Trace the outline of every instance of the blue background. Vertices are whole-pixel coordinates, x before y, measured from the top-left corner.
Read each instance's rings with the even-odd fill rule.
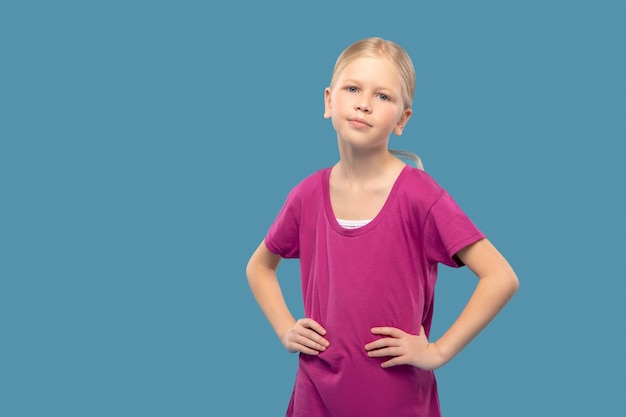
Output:
[[[313,171],[337,161],[336,140],[329,121],[323,119],[323,93],[337,55],[351,42],[367,36],[381,36],[402,44],[414,59],[418,82],[412,119],[402,137],[392,139],[392,147],[420,153],[427,170],[444,186],[511,262],[522,281],[519,293],[486,330],[452,362],[437,371],[444,416],[611,415],[623,408],[624,341],[622,336],[625,245],[623,143],[626,138],[626,62],[624,51],[626,9],[621,1],[462,1],[318,2],[134,1],[5,1],[0,6],[0,416],[283,416],[293,382],[297,357],[286,353],[254,302],[243,269],[294,184]],[[461,310],[476,282],[470,271],[442,268],[438,285],[433,336],[441,334]],[[296,315],[301,314],[297,262],[286,261],[280,271],[285,294]]]

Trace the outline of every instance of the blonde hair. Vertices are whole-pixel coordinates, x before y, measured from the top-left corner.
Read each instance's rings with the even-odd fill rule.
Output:
[[[402,97],[404,109],[411,109],[415,90],[416,80],[415,70],[411,59],[407,52],[400,46],[394,42],[377,37],[372,37],[359,40],[347,47],[339,56],[335,64],[331,78],[330,87],[332,90],[338,77],[345,67],[355,60],[363,57],[388,59],[398,70],[402,83]],[[396,150],[390,150],[390,152],[401,159],[407,159],[415,163],[419,169],[423,169],[423,165],[419,156],[413,152]]]

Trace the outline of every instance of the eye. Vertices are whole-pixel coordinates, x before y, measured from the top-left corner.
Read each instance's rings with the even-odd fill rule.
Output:
[[[390,100],[390,97],[385,94],[382,94],[382,93],[378,95],[381,100],[386,101]]]
[[[352,93],[359,91],[358,90],[357,88],[353,86],[350,86],[345,89],[349,92],[353,92]]]

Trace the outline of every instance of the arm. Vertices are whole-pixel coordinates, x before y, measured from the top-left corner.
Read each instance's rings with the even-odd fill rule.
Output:
[[[371,333],[387,336],[365,346],[370,357],[393,356],[391,360],[383,363],[383,367],[408,364],[424,369],[436,369],[449,361],[455,356],[493,319],[516,292],[519,284],[516,274],[506,260],[486,238],[468,246],[457,253],[458,258],[477,275],[479,281],[470,299],[457,319],[437,342],[429,343],[423,331],[418,335],[410,335],[398,329],[387,327],[373,328]]]
[[[322,326],[313,320],[307,318],[296,321],[287,306],[279,285],[276,272],[281,258],[268,250],[264,242],[262,242],[249,260],[246,270],[249,285],[257,302],[279,338],[289,352],[299,352],[314,355],[324,350],[329,344],[327,340],[322,337],[326,332]]]
[[[466,266],[476,274],[479,280],[475,290],[465,307],[457,319],[435,344],[446,362],[450,360],[464,348],[494,318],[517,291],[519,284],[516,274],[506,260],[487,239],[483,239],[461,250],[457,255]]]

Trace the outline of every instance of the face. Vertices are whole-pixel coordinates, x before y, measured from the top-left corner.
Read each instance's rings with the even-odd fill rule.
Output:
[[[399,72],[389,60],[382,58],[373,58],[365,57],[356,59],[346,66],[335,81],[334,87],[325,89],[325,118],[331,118],[339,140],[354,146],[365,147],[379,146],[387,148],[388,141],[392,132],[400,136],[404,127],[411,115],[411,109],[404,109],[402,98],[402,82]]]

